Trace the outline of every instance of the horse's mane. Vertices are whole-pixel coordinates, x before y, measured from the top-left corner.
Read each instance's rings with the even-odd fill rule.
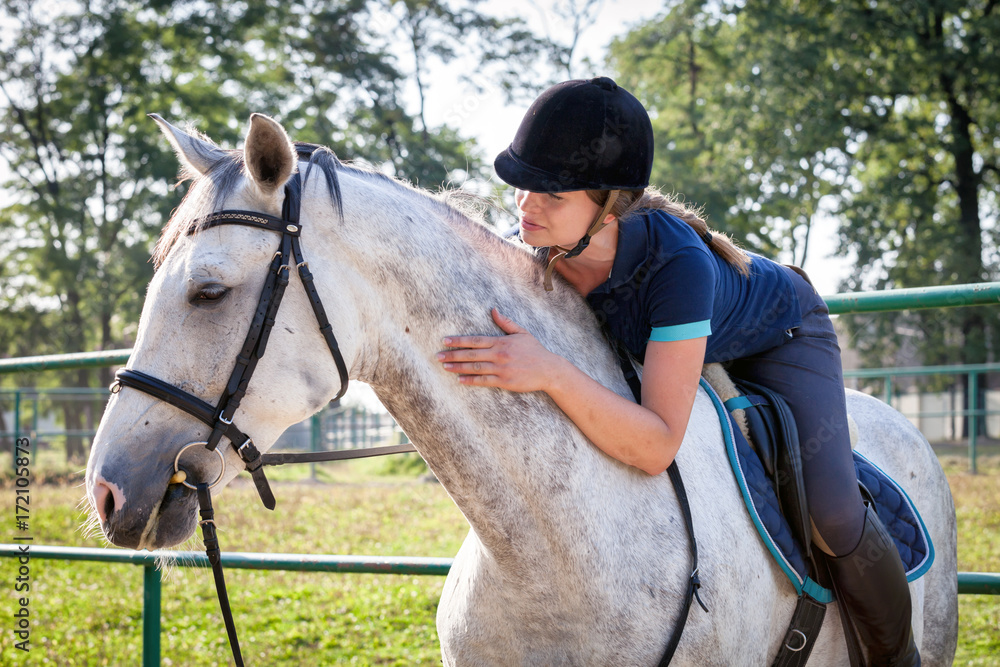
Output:
[[[504,266],[526,278],[541,278],[542,269],[526,246],[504,241],[490,229],[485,221],[484,211],[496,207],[492,202],[466,191],[448,190],[436,195],[389,176],[361,163],[347,163],[340,161],[330,148],[321,147],[314,150],[303,171],[303,186],[317,170],[325,180],[332,204],[343,217],[339,172],[343,171],[385,184],[409,195],[420,197],[423,202],[429,204],[452,229],[460,234],[477,249],[485,253],[500,253]],[[182,202],[164,228],[152,254],[153,265],[158,269],[180,237],[197,232],[204,223],[204,217],[207,213],[221,209],[226,200],[234,194],[245,177],[243,150],[227,150],[226,155],[201,176],[195,177]],[[189,174],[184,174],[181,182],[193,177]]]

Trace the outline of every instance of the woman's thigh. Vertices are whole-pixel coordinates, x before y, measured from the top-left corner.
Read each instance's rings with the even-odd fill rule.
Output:
[[[733,375],[765,386],[775,391],[785,399],[795,419],[801,448],[807,500],[814,523],[827,544],[838,555],[850,552],[857,543],[863,527],[864,509],[856,479],[851,450],[839,346],[828,316],[823,311],[813,311],[805,317],[803,324],[784,345],[750,358],[734,361],[729,370]]]

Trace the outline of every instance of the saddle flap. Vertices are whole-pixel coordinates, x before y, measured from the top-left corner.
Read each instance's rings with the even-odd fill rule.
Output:
[[[798,434],[794,418],[784,400],[772,390],[755,383],[734,379],[737,388],[746,395],[749,405],[743,407],[750,429],[751,436],[767,472],[772,477],[781,512],[786,518],[796,538],[805,549],[807,558],[811,558],[811,527],[802,474],[802,465]]]

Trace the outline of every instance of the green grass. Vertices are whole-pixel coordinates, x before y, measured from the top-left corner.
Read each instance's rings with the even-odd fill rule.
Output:
[[[316,481],[275,481],[276,512],[265,511],[248,482],[226,490],[215,503],[223,551],[453,557],[467,531],[467,524],[439,484],[416,481],[424,468],[406,456],[396,462],[374,459],[318,467]],[[249,665],[437,665],[441,663],[433,618],[444,578],[431,576],[371,575],[230,570],[225,573],[244,654]],[[0,663],[16,665],[139,665],[141,653],[142,568],[133,565],[31,560],[32,652],[15,651],[9,626],[0,633]],[[161,647],[164,665],[224,665],[231,658],[209,570],[170,566],[164,575]],[[959,510],[959,570],[1000,572],[1000,456],[981,460],[979,476],[964,472],[965,460],[943,457]],[[80,534],[81,513],[75,506],[84,491],[77,485],[36,483],[32,488],[31,523],[35,544],[102,547],[103,541]],[[1000,665],[1000,596],[960,596],[960,645],[955,665]],[[13,515],[13,492],[9,486],[0,489],[7,518]],[[13,582],[15,562],[0,558],[4,581]],[[16,597],[10,588],[2,616],[8,619]],[[182,548],[200,551],[201,545],[194,539]]]
[[[225,574],[247,664],[270,665],[370,664],[375,665],[440,665],[434,619],[444,577],[230,570]],[[264,510],[249,484],[226,490],[215,502],[222,550],[404,556],[454,556],[467,530],[467,523],[439,485],[406,478],[374,477],[368,472],[379,465],[358,462],[360,484],[274,483],[279,508],[274,513]],[[32,650],[27,656],[13,649],[13,637],[5,630],[0,636],[0,664],[139,665],[141,653],[142,567],[35,559],[31,562],[33,586],[31,594]],[[209,569],[170,567],[164,574],[162,652],[166,665],[214,665],[227,662],[229,650]],[[39,485],[32,489],[32,534],[36,543],[51,545],[101,546],[103,541],[80,534],[81,513],[75,506],[83,491],[79,487]],[[0,564],[8,582],[13,580],[14,561],[4,558]],[[323,474],[337,478],[347,476],[342,464]],[[14,495],[9,487],[0,491],[7,506]],[[202,545],[193,539],[182,548],[199,551]]]
[[[973,475],[966,472],[967,460],[961,457],[942,457],[942,463],[947,473],[955,501],[958,524],[958,571],[1000,572],[1000,455],[980,457],[977,462],[979,474]],[[954,665],[1000,665],[1000,596],[983,596],[961,595],[959,599],[960,641]]]

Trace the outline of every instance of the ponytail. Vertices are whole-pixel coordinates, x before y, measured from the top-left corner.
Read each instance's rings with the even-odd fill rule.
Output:
[[[728,235],[709,229],[707,223],[700,215],[700,211],[691,209],[680,202],[654,188],[635,190],[622,190],[617,200],[610,210],[610,214],[621,220],[631,213],[643,209],[660,210],[685,222],[703,239],[711,250],[721,257],[741,274],[748,277],[751,260],[748,254],[736,245]],[[609,190],[586,190],[588,197],[599,206],[605,206],[609,196]]]

